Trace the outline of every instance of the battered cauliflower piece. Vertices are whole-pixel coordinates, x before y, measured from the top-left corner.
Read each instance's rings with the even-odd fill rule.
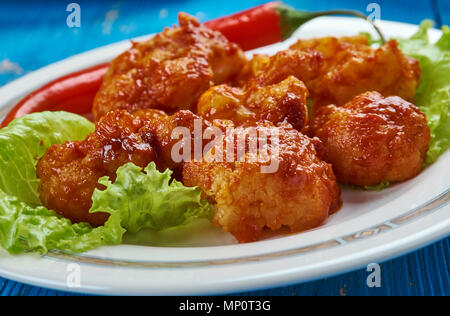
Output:
[[[105,213],[89,213],[92,203],[91,197],[95,188],[102,189],[102,185],[98,184],[99,177],[108,176],[114,181],[116,176],[116,170],[129,161],[141,167],[145,167],[152,161],[156,159],[153,134],[144,129],[144,120],[131,115],[125,111],[117,110],[107,113],[96,125],[95,132],[91,133],[84,141],[67,142],[50,146],[37,165],[37,176],[40,180],[39,192],[42,203],[48,208],[69,219],[74,223],[87,222],[95,226],[103,225],[109,215]]]
[[[261,55],[255,55],[251,61],[245,66],[239,77],[240,87],[232,87],[228,85],[220,85],[211,88],[202,95],[197,106],[197,114],[209,120],[216,119],[225,119],[233,121],[237,125],[254,125],[259,122],[270,122],[274,124],[288,123],[298,130],[302,130],[308,121],[307,99],[309,95],[309,91],[303,81],[309,82],[319,75],[322,64],[322,58],[320,54],[315,52],[305,52],[292,50],[280,51],[273,56]]]
[[[308,118],[306,103],[309,93],[305,85],[300,80],[290,75],[281,82],[265,86],[260,84],[256,81],[251,81],[243,88],[233,87],[226,85],[220,85],[211,88],[203,94],[199,100],[197,107],[197,114],[208,120],[221,119],[231,120],[237,125],[254,125],[258,122],[268,121],[274,124],[285,123],[289,123],[295,128],[300,130],[306,125]]]
[[[419,82],[421,70],[418,61],[403,54],[395,40],[391,40],[384,45],[376,49],[369,47],[366,36],[356,36],[340,38],[329,37],[306,40],[300,40],[289,48],[309,52],[313,51],[321,54],[323,58],[322,72],[316,79],[309,82],[308,87],[314,100],[313,111],[323,105],[335,104],[339,106],[348,102],[356,95],[372,90],[377,91],[386,96],[399,96],[409,102],[413,102]]]
[[[199,141],[198,147],[201,153],[204,145],[208,140],[203,140],[203,136],[202,132],[207,128],[211,126],[217,126],[187,110],[182,110],[177,112],[170,116],[160,110],[148,109],[136,111],[133,115],[145,121],[142,130],[154,136],[154,144],[157,156],[156,163],[159,170],[163,171],[167,168],[173,170],[176,177],[181,175],[183,161],[174,161],[172,153],[173,146],[182,141],[182,135],[172,134],[176,128],[184,128],[189,132],[190,146],[190,160],[193,156],[196,140]],[[195,134],[195,127],[199,132]]]
[[[340,206],[340,190],[331,167],[321,159],[323,147],[318,139],[310,139],[288,125],[277,127],[259,124],[255,127],[256,133],[247,133],[245,154],[238,156],[238,143],[236,135],[242,135],[247,131],[242,127],[236,128],[234,132],[217,140],[215,147],[211,148],[201,161],[185,162],[183,169],[184,184],[188,186],[199,186],[215,208],[213,223],[234,235],[240,243],[258,240],[264,228],[276,230],[284,226],[289,228],[292,232],[298,232],[316,227],[324,222],[332,211]],[[248,150],[252,143],[260,141],[263,135],[278,135],[278,143],[269,137],[266,146],[260,146],[256,152]],[[236,154],[234,162],[227,162],[225,155],[230,152],[223,149],[230,143]],[[267,153],[267,159],[255,159],[263,152]],[[264,171],[262,167],[269,167]]]
[[[312,81],[316,79],[320,74],[323,64],[323,58],[321,53],[313,51],[289,50],[283,50],[272,56],[257,54],[248,62],[239,76],[239,83],[244,86],[248,82],[252,80],[263,86],[278,83],[285,79],[289,76],[293,76],[304,82],[308,88],[312,86]]]
[[[289,47],[290,50],[295,50],[307,52],[315,52],[321,55],[323,62],[323,69],[328,69],[332,66],[338,63],[339,59],[344,55],[353,51],[351,50],[358,50],[359,48],[369,46],[368,38],[363,35],[357,35],[355,36],[345,36],[337,38],[335,37],[324,37],[308,39],[301,39]]]
[[[306,104],[309,93],[305,85],[301,80],[309,81],[318,76],[322,61],[319,53],[309,53],[298,51],[289,50],[279,52],[273,56],[257,55],[244,67],[239,80],[242,87],[232,87],[228,85],[220,85],[211,88],[202,95],[197,106],[197,113],[208,120],[221,119],[231,120],[237,125],[254,125],[259,122],[267,121],[276,125],[282,123],[289,123],[295,128],[301,131],[308,121],[308,116]]]
[[[425,116],[417,107],[397,96],[383,97],[379,92],[367,92],[356,97],[350,102],[341,107],[333,105],[322,107],[317,111],[311,125],[315,135],[321,139],[325,146],[324,160],[332,164],[339,182],[361,186],[370,186],[379,184],[385,181],[394,182],[402,181],[412,178],[420,172],[427,153],[430,140],[430,132]]]
[[[213,85],[233,81],[247,61],[241,49],[235,44],[228,41],[220,32],[214,31],[202,25],[195,18],[183,13],[179,13],[179,27],[167,28],[161,33],[146,41],[140,42],[132,42],[132,47],[113,60],[94,101],[93,110],[96,122],[111,109],[125,109],[131,112],[139,109],[152,108],[160,109],[170,113],[183,109],[192,109],[196,104],[201,94]]]

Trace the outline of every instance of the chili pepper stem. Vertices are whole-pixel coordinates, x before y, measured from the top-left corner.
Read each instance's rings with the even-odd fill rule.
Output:
[[[287,39],[301,26],[307,22],[317,17],[323,16],[336,15],[348,15],[358,17],[363,19],[367,21],[375,30],[378,34],[383,45],[386,41],[383,34],[379,28],[374,22],[367,18],[367,16],[360,12],[352,10],[346,10],[340,9],[312,12],[303,11],[294,9],[281,3],[276,7],[276,9],[282,18],[281,21],[282,35],[283,39]]]

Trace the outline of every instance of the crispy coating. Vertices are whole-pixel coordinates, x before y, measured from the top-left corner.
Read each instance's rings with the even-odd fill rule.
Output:
[[[274,124],[289,123],[298,130],[302,130],[308,121],[308,116],[306,104],[309,93],[305,85],[301,80],[308,81],[316,78],[321,68],[322,60],[319,53],[289,50],[278,53],[270,57],[266,55],[256,55],[244,68],[240,75],[239,81],[242,87],[232,87],[228,85],[220,85],[211,88],[202,95],[197,105],[197,113],[208,120],[221,119],[231,120],[236,125],[252,125],[266,121]]]
[[[367,92],[356,97],[350,102],[341,107],[333,105],[322,107],[318,110],[311,124],[316,136],[322,140],[325,146],[325,160],[332,164],[337,177],[340,182],[362,186],[376,185],[384,181],[396,182],[409,179],[420,173],[427,152],[430,139],[430,131],[424,114],[414,105],[396,96],[384,97],[379,92]]]
[[[197,114],[208,120],[221,119],[225,119],[233,121],[237,125],[254,125],[258,122],[268,121],[274,124],[285,123],[289,123],[296,129],[301,130],[306,124],[308,120],[308,116],[306,104],[307,98],[309,93],[305,85],[299,80],[293,76],[289,76],[280,82],[269,85],[261,85],[255,80],[250,81],[244,88],[232,87],[225,85],[216,86],[211,88],[203,94],[199,100],[197,107]]]
[[[202,160],[184,163],[183,178],[185,185],[201,187],[206,196],[215,206],[214,224],[233,234],[241,242],[258,241],[263,229],[268,228],[274,230],[287,226],[293,233],[313,228],[323,223],[331,211],[339,207],[340,190],[330,165],[321,160],[323,148],[319,139],[311,139],[287,125],[279,127],[258,124],[255,128],[256,133],[247,133],[246,151],[232,162],[225,159],[229,151],[223,149],[227,143],[234,144],[233,148],[237,158],[239,141],[233,134],[223,137],[216,142],[216,146],[209,150]],[[261,141],[262,133],[269,135],[278,135],[278,143],[268,138],[267,146],[258,148],[258,153],[248,150],[250,143]],[[270,160],[255,158],[263,151],[264,147]],[[243,128],[239,127],[234,130],[237,135],[243,135]],[[263,172],[262,166],[277,166],[279,168],[269,168]],[[224,157],[221,163],[217,157]]]
[[[293,76],[304,82],[308,88],[312,85],[312,81],[316,79],[320,74],[323,64],[323,58],[321,53],[314,51],[309,51],[293,50],[289,49],[278,52],[273,56],[263,55],[254,55],[252,59],[248,62],[239,76],[239,83],[244,86],[248,81],[252,80],[263,86],[270,85],[281,82],[289,76]]]
[[[206,142],[203,138],[203,131],[207,128],[214,125],[188,110],[181,110],[170,116],[159,110],[149,109],[135,111],[134,116],[138,117],[145,121],[145,125],[143,126],[142,130],[154,136],[154,144],[157,156],[156,162],[158,169],[162,171],[168,168],[174,171],[176,176],[178,172],[181,174],[183,161],[175,161],[172,152],[173,147],[179,143],[188,140],[180,134],[174,134],[174,130],[178,128],[183,128],[189,134],[188,136],[191,143],[189,147],[182,148],[190,148],[190,159],[192,156],[196,140],[199,141],[198,147],[201,153]],[[186,143],[181,146],[186,146]]]
[[[355,36],[345,36],[337,38],[335,37],[326,37],[307,39],[301,39],[289,47],[291,48],[289,49],[307,52],[315,52],[320,53],[323,61],[323,69],[328,69],[338,63],[341,54],[351,53],[351,51],[360,48],[370,46],[367,37],[363,35],[357,35]]]
[[[418,61],[403,54],[395,40],[391,40],[384,45],[376,49],[369,47],[366,36],[355,36],[341,38],[329,37],[306,40],[300,40],[290,47],[292,49],[310,52],[312,51],[319,52],[323,58],[322,72],[316,79],[308,82],[308,87],[314,99],[313,109],[330,104],[343,105],[357,95],[372,90],[377,91],[386,96],[399,96],[408,101],[413,102],[419,82],[421,70]]]
[[[51,146],[37,165],[37,175],[41,180],[39,190],[42,203],[47,207],[70,219],[74,222],[88,222],[95,226],[102,225],[107,218],[107,214],[101,213],[90,214],[88,211],[92,204],[91,197],[95,188],[102,189],[97,180],[103,176],[108,176],[114,181],[118,168],[128,162],[132,162],[142,168],[154,160],[159,170],[163,171],[168,168],[174,171],[175,176],[181,179],[183,161],[174,161],[172,155],[172,147],[181,140],[181,137],[172,137],[172,132],[179,127],[184,127],[190,133],[192,149],[197,136],[200,141],[200,153],[204,146],[201,132],[212,124],[189,111],[179,111],[171,116],[160,110],[152,109],[144,109],[131,114],[123,110],[114,110],[107,113],[96,125],[96,130],[87,137],[84,141],[72,142]],[[200,132],[198,136],[194,134],[196,123]],[[214,122],[217,127],[219,122]]]
[[[218,84],[233,81],[246,62],[243,52],[236,44],[230,42],[220,33],[212,30],[202,25],[194,18],[184,13],[179,13],[179,27],[167,28],[161,33],[146,41],[140,42],[132,42],[132,47],[114,59],[94,100],[93,111],[96,121],[109,111],[113,109],[125,109],[131,112],[139,109],[152,108],[161,109],[171,113],[181,109],[190,109],[195,106],[200,95],[214,84]]]
[[[44,206],[55,211],[74,222],[87,222],[95,226],[102,225],[109,216],[105,213],[95,213],[91,214],[88,212],[92,204],[91,196],[95,188],[102,189],[102,186],[98,184],[98,179],[103,176],[109,176],[114,182],[117,169],[129,161],[143,168],[156,159],[156,154],[153,146],[154,140],[153,134],[143,129],[144,120],[131,115],[125,111],[116,110],[108,113],[96,125],[96,129],[83,141],[68,142],[51,146],[37,165],[37,175],[40,180],[39,192],[41,200]]]

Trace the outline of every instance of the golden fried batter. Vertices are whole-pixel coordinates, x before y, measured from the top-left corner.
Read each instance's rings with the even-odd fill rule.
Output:
[[[420,173],[427,152],[430,139],[430,131],[424,114],[414,105],[396,96],[384,97],[379,92],[367,92],[356,97],[350,102],[341,107],[333,105],[322,107],[317,111],[311,125],[315,135],[321,139],[325,146],[325,161],[332,164],[337,177],[340,182],[363,186],[376,185],[384,181],[396,182],[409,179]]]
[[[144,120],[131,115],[125,111],[116,110],[108,113],[96,125],[96,130],[87,137],[85,141],[68,142],[50,147],[37,165],[37,175],[41,182],[39,188],[40,198],[44,206],[55,211],[74,222],[87,222],[95,226],[102,225],[109,216],[105,213],[95,213],[91,214],[88,212],[92,204],[91,196],[95,188],[102,189],[97,180],[103,176],[108,176],[114,180],[118,168],[129,161],[143,168],[156,159],[153,144],[155,140],[153,134],[143,129]]]
[[[264,55],[255,55],[250,62],[248,62],[239,76],[239,81],[241,85],[247,84],[247,82],[252,80],[263,86],[275,84],[281,82],[289,76],[293,76],[304,82],[308,88],[312,85],[311,81],[317,78],[321,72],[323,64],[323,58],[321,53],[313,51],[289,50],[283,50],[272,56]]]
[[[141,130],[153,135],[155,139],[154,143],[157,155],[157,163],[158,169],[162,171],[168,168],[174,171],[176,176],[178,171],[182,171],[177,169],[182,167],[183,161],[174,161],[172,155],[173,146],[182,139],[182,135],[173,135],[172,133],[176,128],[183,127],[189,130],[191,143],[191,155],[192,157],[195,139],[199,139],[200,143],[199,147],[201,151],[205,143],[202,132],[208,127],[213,125],[209,122],[187,110],[182,110],[177,112],[170,116],[161,111],[152,109],[138,110],[133,115],[142,119],[145,120],[145,124]],[[199,133],[195,135],[193,134],[196,126],[199,132]]]
[[[309,93],[304,83],[299,80],[309,81],[317,77],[321,68],[322,60],[319,53],[313,53],[288,50],[279,52],[273,56],[257,55],[248,63],[240,75],[241,88],[224,85],[212,87],[200,97],[197,107],[197,113],[208,120],[215,119],[225,119],[233,121],[237,125],[254,125],[258,122],[268,121],[274,124],[289,123],[296,129],[301,130],[307,124],[308,118],[306,103]]]
[[[237,125],[253,125],[259,122],[267,121],[275,124],[282,123],[289,123],[296,129],[301,130],[306,124],[308,119],[306,103],[308,95],[308,91],[306,87],[301,81],[291,76],[278,83],[265,86],[261,86],[257,81],[250,81],[247,86],[243,88],[233,87],[226,85],[220,85],[211,88],[203,94],[199,100],[197,107],[197,114],[208,120],[221,119],[231,120]]]
[[[302,40],[291,46],[291,49],[310,52],[314,51],[320,53],[324,60],[321,75],[310,83],[308,87],[314,99],[313,109],[330,104],[343,105],[357,95],[367,91],[377,91],[386,96],[397,95],[408,101],[413,102],[420,79],[420,66],[416,59],[405,56],[398,47],[398,43],[394,39],[376,49],[370,47],[364,36],[338,38],[330,37]]]
[[[88,222],[95,226],[103,224],[107,218],[107,214],[99,213],[92,214],[88,212],[92,204],[91,197],[95,188],[102,189],[97,180],[103,176],[108,176],[114,181],[118,168],[128,162],[132,162],[142,168],[154,160],[159,170],[163,171],[168,168],[174,171],[174,175],[181,179],[183,161],[174,161],[172,157],[172,148],[181,138],[172,136],[173,129],[184,126],[190,134],[191,148],[194,148],[195,137],[194,132],[196,123],[200,133],[197,137],[200,141],[200,152],[202,152],[205,141],[201,132],[212,124],[189,111],[179,111],[170,116],[159,110],[151,109],[144,109],[131,114],[123,110],[114,110],[109,112],[97,122],[95,132],[89,135],[84,141],[72,142],[51,146],[37,165],[37,175],[41,180],[39,190],[42,203],[47,207],[70,219],[74,222]],[[217,127],[219,122],[214,122]]]
[[[214,224],[233,234],[240,242],[248,242],[258,240],[263,229],[268,228],[274,230],[287,226],[293,233],[319,226],[328,216],[330,212],[338,207],[340,202],[340,191],[331,166],[321,160],[322,146],[318,139],[311,139],[287,125],[277,127],[258,124],[255,128],[256,134],[248,133],[245,152],[243,161],[236,158],[233,162],[227,162],[226,155],[229,151],[222,149],[223,162],[217,161],[217,157],[221,157],[219,148],[225,148],[227,142],[231,143],[237,157],[237,138],[231,135],[222,137],[200,162],[186,162],[183,168],[183,178],[185,185],[201,187],[207,197],[215,206]],[[261,141],[262,133],[269,135],[278,135],[279,143],[268,137],[267,147],[258,147],[258,154],[249,150],[249,143]],[[256,158],[262,151],[266,148],[270,162]],[[234,129],[237,135],[243,135],[243,127]],[[261,167],[275,166],[279,167],[263,171]]]
[[[335,37],[326,37],[307,39],[301,39],[289,47],[292,50],[297,50],[307,52],[313,52],[320,53],[323,60],[323,69],[328,69],[334,65],[336,65],[341,57],[340,55],[344,55],[360,48],[369,46],[368,38],[363,35],[358,35],[354,36],[345,36],[337,38]]]
[[[233,81],[246,62],[244,54],[236,44],[230,42],[220,33],[212,30],[202,25],[194,18],[186,14],[179,13],[179,27],[167,28],[161,33],[144,42],[133,42],[131,48],[114,59],[94,100],[93,111],[96,121],[111,109],[125,109],[131,112],[139,109],[150,108],[162,109],[168,112],[174,112],[180,109],[190,109],[195,106],[200,95],[214,84],[218,84]]]

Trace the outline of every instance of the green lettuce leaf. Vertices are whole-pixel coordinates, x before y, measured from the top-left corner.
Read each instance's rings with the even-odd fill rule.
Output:
[[[201,189],[197,187],[186,187],[180,182],[171,179],[172,171],[168,170],[162,173],[157,170],[155,163],[151,162],[144,170],[132,163],[128,163],[117,170],[117,178],[113,184],[106,176],[98,181],[107,188],[102,191],[96,189],[92,197],[93,205],[90,212],[105,212],[120,215],[122,225],[127,231],[136,232],[144,228],[149,228],[158,230],[187,224],[197,218],[212,218],[212,206],[201,198]]]
[[[171,171],[167,170],[162,173],[156,169],[156,165],[152,162],[144,170],[130,162],[117,170],[117,180],[112,184],[106,176],[98,181],[107,187],[105,191],[95,190],[93,197],[93,205],[90,212],[106,212],[111,214],[104,226],[93,228],[87,223],[72,224],[69,220],[42,206],[32,207],[21,201],[16,197],[12,197],[0,190],[0,245],[9,252],[13,254],[34,251],[45,253],[51,250],[58,250],[74,252],[82,252],[106,245],[114,245],[121,244],[125,231],[136,232],[144,228],[149,228],[159,230],[187,224],[198,218],[212,218],[212,206],[201,198],[201,190],[197,187],[186,187],[176,180],[171,180]]]
[[[379,192],[386,188],[390,186],[392,184],[388,181],[384,181],[380,183],[381,184],[370,186],[364,186],[363,189],[366,190],[376,191]]]
[[[17,197],[18,199],[31,205],[40,205],[38,190],[39,180],[36,176],[36,165],[38,161],[44,154],[47,148],[54,144],[58,144],[71,140],[80,140],[85,138],[88,134],[94,130],[94,124],[90,122],[86,119],[78,115],[65,112],[43,112],[26,115],[11,122],[7,127],[0,130],[0,190],[4,191],[8,195]]]
[[[370,186],[359,186],[351,184],[340,184],[341,188],[348,189],[358,190],[369,191],[375,191],[379,192],[385,189],[391,185],[391,182],[387,181],[383,181],[379,184]]]
[[[49,210],[42,206],[32,207],[21,201],[16,197],[12,197],[0,190],[0,245],[10,253],[15,254],[34,251],[45,253],[49,250],[55,249],[74,252],[83,252],[104,245],[109,245],[120,244],[125,230],[120,226],[120,215],[112,215],[104,226],[93,228],[88,223],[72,224],[68,219],[60,217],[53,211]]]
[[[10,123],[8,127],[0,131],[0,246],[12,254],[34,251],[45,253],[51,250],[58,250],[74,252],[82,252],[106,245],[120,245],[125,231],[136,232],[144,228],[162,229],[184,225],[199,217],[211,218],[212,214],[212,206],[201,198],[201,189],[194,187],[185,187],[179,182],[171,179],[171,171],[159,172],[152,161],[144,170],[131,163],[127,164],[118,169],[115,183],[111,183],[107,177],[98,180],[107,188],[103,191],[95,190],[93,197],[93,205],[90,212],[106,212],[111,214],[104,226],[94,228],[86,223],[75,224],[40,205],[38,191],[39,181],[36,176],[36,164],[49,146],[71,140],[77,140],[85,138],[87,134],[94,130],[94,125],[80,116],[64,112],[43,112],[25,116]]]
[[[442,27],[443,35],[435,44],[431,44],[428,37],[428,29],[434,24],[430,21],[424,21],[417,32],[409,39],[398,39],[399,45],[405,54],[418,60],[422,70],[421,81],[416,96],[416,104],[426,115],[431,132],[431,138],[430,147],[425,164],[425,166],[435,161],[450,145],[450,29],[446,26]]]

